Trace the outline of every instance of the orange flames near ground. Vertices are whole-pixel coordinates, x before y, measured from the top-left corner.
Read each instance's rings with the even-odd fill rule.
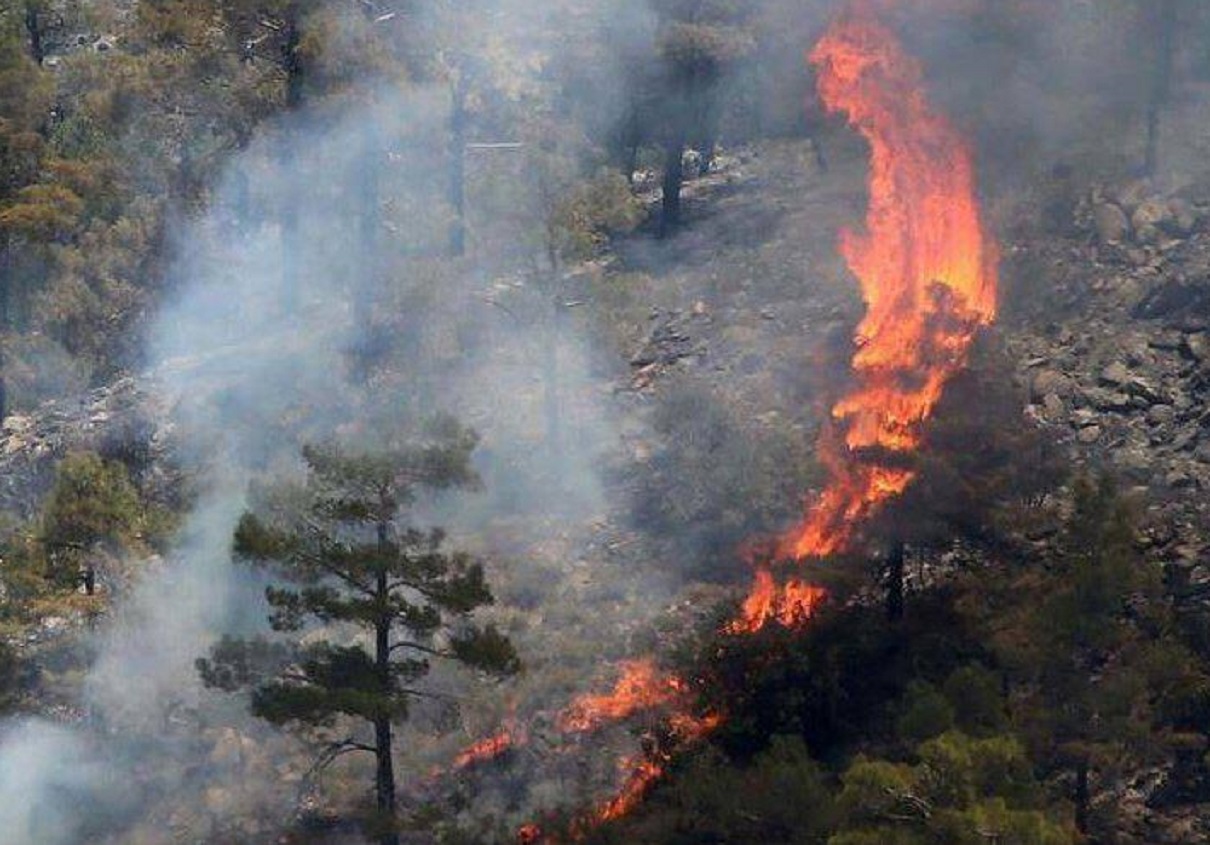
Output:
[[[612,820],[624,816],[640,803],[651,785],[662,776],[676,749],[682,746],[704,738],[721,724],[723,718],[715,713],[697,717],[685,712],[673,714],[669,721],[670,738],[669,747],[659,748],[638,757],[625,759],[620,768],[629,773],[623,786],[616,795],[599,807],[591,822],[596,823]]]
[[[824,588],[796,579],[789,580],[779,587],[769,569],[762,567],[757,569],[754,583],[740,609],[739,616],[725,627],[725,631],[732,634],[755,633],[774,620],[785,627],[801,626],[809,620],[817,608],[828,596]]]
[[[685,685],[677,678],[661,673],[650,658],[638,660],[626,661],[621,664],[622,675],[609,694],[587,694],[579,696],[559,715],[556,724],[560,730],[570,733],[588,732],[604,725],[624,719],[637,712],[654,709],[674,703],[685,696]]]
[[[976,195],[972,151],[949,121],[932,109],[924,93],[922,65],[906,54],[894,34],[871,16],[876,3],[859,0],[837,20],[809,55],[819,71],[819,93],[828,110],[842,113],[871,146],[869,204],[864,233],[843,232],[841,250],[861,289],[868,310],[857,330],[853,388],[832,408],[833,426],[820,441],[820,456],[828,471],[829,484],[799,524],[759,554],[754,584],[736,617],[723,630],[734,635],[755,633],[773,622],[789,627],[804,625],[827,597],[824,589],[793,578],[778,586],[769,563],[827,556],[849,547],[859,526],[886,501],[902,493],[915,478],[904,457],[920,447],[923,423],[932,414],[948,381],[963,367],[976,331],[996,317],[996,247],[984,233]],[[671,707],[666,740],[622,764],[628,775],[620,792],[584,820],[573,836],[580,839],[587,825],[615,819],[629,812],[663,773],[675,749],[706,736],[721,723],[720,715],[693,716],[684,681],[659,672],[651,661],[634,661],[623,666],[623,675],[610,695],[583,695],[559,716],[560,729],[585,732],[644,710]],[[517,835],[522,843],[550,842],[536,825],[525,825]]]
[[[507,726],[497,734],[478,741],[465,749],[454,758],[451,768],[455,770],[460,770],[498,757],[511,748],[525,743],[524,733],[511,726]]]

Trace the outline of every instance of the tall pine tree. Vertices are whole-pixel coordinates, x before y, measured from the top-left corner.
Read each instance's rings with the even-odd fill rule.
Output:
[[[264,509],[243,516],[233,539],[238,558],[266,567],[278,580],[266,590],[274,630],[286,635],[285,644],[225,639],[197,664],[206,685],[229,690],[252,687],[252,713],[273,723],[301,727],[327,725],[342,716],[358,725],[353,735],[328,750],[328,759],[349,750],[372,753],[377,761],[375,785],[383,845],[397,843],[395,776],[392,754],[392,725],[407,718],[411,702],[427,694],[421,683],[434,659],[445,659],[500,676],[515,672],[520,664],[510,642],[495,627],[475,624],[471,613],[493,601],[481,563],[464,553],[446,550],[442,530],[424,530],[402,520],[401,513],[419,491],[470,486],[476,481],[469,462],[476,435],[445,419],[425,442],[371,454],[356,454],[331,445],[303,449],[310,476],[303,486],[270,490]],[[368,633],[368,642],[314,638],[314,624],[355,626]],[[296,637],[309,626],[312,632],[304,646]]]

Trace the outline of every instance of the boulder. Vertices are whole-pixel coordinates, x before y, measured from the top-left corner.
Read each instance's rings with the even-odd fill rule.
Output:
[[[1132,375],[1128,368],[1121,361],[1115,361],[1103,369],[1099,377],[1102,384],[1114,387],[1120,387],[1129,383],[1132,379]]]
[[[1149,408],[1146,417],[1148,422],[1153,425],[1160,426],[1174,422],[1176,415],[1176,411],[1173,406],[1164,404],[1156,404]]]
[[[1193,233],[1199,221],[1196,209],[1186,200],[1182,198],[1172,198],[1168,204],[1170,215],[1168,227],[1171,233],[1184,237]]]
[[[1118,190],[1115,197],[1118,204],[1128,212],[1132,213],[1153,195],[1152,185],[1146,180],[1136,180],[1127,184]]]
[[[1080,443],[1087,445],[1091,445],[1095,443],[1100,439],[1102,432],[1100,426],[1094,425],[1090,425],[1079,430],[1077,437]]]
[[[1111,244],[1122,243],[1129,239],[1131,232],[1131,224],[1126,214],[1119,206],[1109,203],[1103,203],[1096,206],[1093,211],[1093,223],[1099,244]]]
[[[1065,418],[1066,414],[1066,406],[1062,399],[1055,393],[1049,393],[1044,398],[1043,403],[1044,415],[1047,421],[1052,422],[1059,422]]]
[[[1043,397],[1053,394],[1061,398],[1069,398],[1075,390],[1075,384],[1071,377],[1057,369],[1042,369],[1034,376],[1032,382],[1032,392],[1035,397]]]
[[[1210,360],[1210,337],[1205,333],[1184,334],[1181,352],[1191,359],[1203,363]]]
[[[1158,198],[1151,198],[1140,204],[1134,211],[1131,217],[1131,224],[1134,230],[1136,240],[1142,243],[1153,243],[1159,239],[1158,235],[1172,225],[1173,215],[1168,203]]]
[[[1102,388],[1091,388],[1082,392],[1081,397],[1085,404],[1100,411],[1128,411],[1134,407],[1131,397],[1124,392]]]

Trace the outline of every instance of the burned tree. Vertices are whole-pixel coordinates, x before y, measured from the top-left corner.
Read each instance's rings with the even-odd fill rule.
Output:
[[[510,642],[492,626],[479,626],[470,618],[476,609],[493,601],[481,563],[462,552],[446,550],[441,529],[424,530],[401,520],[400,513],[420,491],[467,487],[477,481],[468,463],[477,437],[448,418],[435,424],[426,439],[394,451],[355,454],[333,446],[305,448],[308,479],[300,488],[278,487],[266,494],[262,510],[244,515],[234,535],[238,557],[266,568],[278,581],[266,589],[272,629],[286,636],[282,644],[226,639],[212,650],[210,658],[197,661],[205,684],[228,690],[252,687],[252,713],[273,723],[307,728],[340,722],[353,724],[351,736],[326,748],[320,766],[347,752],[372,753],[376,762],[375,789],[382,845],[398,843],[392,727],[407,717],[412,701],[431,695],[421,683],[436,658],[495,674],[515,673],[519,664]],[[316,637],[315,626],[342,624],[363,630],[370,645]]]
[[[1151,85],[1147,103],[1146,129],[1146,147],[1144,167],[1146,175],[1155,177],[1158,165],[1162,114],[1170,99],[1173,77],[1179,18],[1180,0],[1158,0],[1158,2],[1148,2],[1145,12],[1154,47],[1154,54]]]
[[[661,69],[659,78],[660,92],[657,119],[661,127],[660,141],[664,152],[663,199],[660,234],[669,234],[679,224],[681,215],[681,192],[684,179],[683,156],[687,145],[695,145],[702,153],[702,168],[708,167],[717,138],[721,78],[728,67],[752,48],[752,39],[745,26],[751,12],[740,5],[665,0],[654,5],[662,22],[657,47]]]

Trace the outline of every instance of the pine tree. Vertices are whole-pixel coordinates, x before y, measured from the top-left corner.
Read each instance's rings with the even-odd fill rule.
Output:
[[[75,587],[82,584],[88,596],[95,594],[97,579],[96,557],[104,550],[119,550],[139,533],[143,522],[142,504],[123,464],[106,461],[93,452],[82,452],[67,456],[57,469],[56,480],[43,514],[38,539],[46,560],[48,577],[55,585]]]
[[[329,724],[340,716],[361,724],[351,737],[327,749],[326,762],[349,750],[373,753],[377,766],[375,789],[384,845],[397,843],[395,780],[392,753],[392,726],[408,716],[410,703],[427,695],[421,683],[434,659],[445,659],[500,676],[518,671],[519,661],[509,641],[493,625],[477,626],[470,617],[476,609],[493,601],[481,563],[464,553],[446,550],[442,530],[424,530],[400,520],[400,511],[412,502],[418,491],[466,487],[476,482],[468,460],[477,440],[474,434],[446,419],[426,442],[371,454],[350,452],[333,445],[303,449],[310,476],[303,487],[277,487],[266,499],[266,512],[244,514],[233,541],[238,557],[270,569],[278,581],[266,589],[272,629],[285,635],[298,634],[310,623],[353,625],[371,635],[373,646],[308,637],[307,643],[225,640],[197,664],[206,685],[230,690],[252,686],[251,711],[271,723],[304,727]]]
[[[657,48],[663,71],[662,113],[663,135],[662,139],[665,155],[661,233],[668,234],[680,223],[682,185],[684,178],[683,153],[687,145],[696,145],[703,155],[702,166],[708,167],[718,137],[720,80],[728,67],[753,49],[753,37],[749,29],[752,10],[745,4],[696,0],[660,0],[652,5],[661,20]]]

